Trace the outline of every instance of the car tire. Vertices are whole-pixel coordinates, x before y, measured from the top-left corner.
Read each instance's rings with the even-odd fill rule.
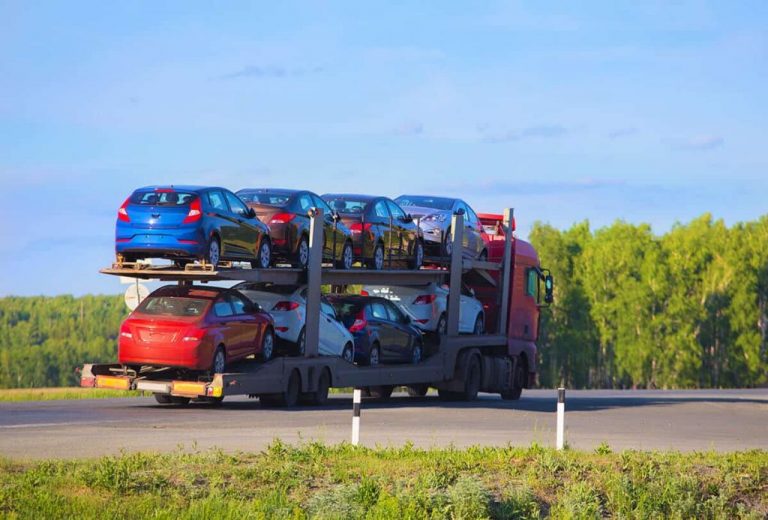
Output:
[[[348,241],[344,243],[342,250],[341,257],[336,263],[336,268],[346,270],[351,269],[354,262],[354,257],[352,243]]]
[[[295,261],[296,266],[302,269],[306,269],[308,265],[309,257],[309,243],[308,239],[306,235],[302,235],[297,249]]]
[[[262,338],[261,351],[259,357],[262,362],[267,362],[271,360],[274,356],[275,350],[275,337],[274,333],[271,328],[267,328],[264,333]]]
[[[252,268],[265,269],[269,268],[272,263],[272,249],[270,241],[265,237],[261,242],[258,249],[257,254],[257,259],[250,262]]]
[[[367,365],[371,366],[377,366],[381,364],[380,353],[380,347],[378,343],[374,343],[374,344],[371,348]]]
[[[473,330],[473,334],[476,335],[480,335],[484,334],[485,330],[484,329],[484,322],[483,317],[481,313],[479,313],[476,318]]]
[[[447,318],[445,313],[442,313],[439,318],[435,331],[438,337],[439,338],[447,334]]]
[[[223,345],[219,345],[216,349],[212,360],[210,372],[211,375],[219,374],[224,372],[226,368],[226,353],[225,349]]]
[[[374,249],[373,256],[368,262],[368,268],[375,270],[382,270],[384,267],[384,248],[382,243],[378,242]]]
[[[480,254],[478,258],[479,261],[484,262],[488,261],[488,253],[486,249],[483,249]]]
[[[306,331],[304,327],[300,331],[296,344],[296,355],[300,357],[304,357],[306,352]]]
[[[420,384],[416,385],[411,385],[407,386],[407,392],[409,396],[414,397],[424,397],[428,392],[429,388],[429,384]]]
[[[341,357],[346,361],[350,363],[354,363],[354,353],[353,344],[351,343],[347,343],[343,349]]]
[[[450,228],[445,233],[443,244],[442,247],[444,256],[451,257],[453,244],[452,239],[452,234]]]
[[[420,363],[423,359],[423,348],[420,342],[414,345],[411,354],[411,364],[416,364]]]
[[[418,270],[422,267],[424,259],[424,246],[421,240],[417,240],[414,246],[413,257],[410,263],[410,267],[414,270]]]
[[[221,260],[221,246],[220,241],[216,235],[212,235],[209,240],[208,243],[204,258],[203,257],[204,262],[211,264],[216,267]]]

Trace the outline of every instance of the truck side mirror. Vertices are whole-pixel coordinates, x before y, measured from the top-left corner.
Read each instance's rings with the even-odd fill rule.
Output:
[[[544,278],[544,284],[545,290],[544,301],[546,304],[550,304],[554,302],[553,293],[553,278],[551,274],[547,274]]]

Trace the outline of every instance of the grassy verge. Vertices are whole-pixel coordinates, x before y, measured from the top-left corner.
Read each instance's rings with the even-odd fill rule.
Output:
[[[768,513],[768,451],[754,451],[728,454],[706,453],[695,454],[627,452],[615,454],[604,448],[594,453],[571,451],[557,452],[534,445],[529,448],[485,448],[420,450],[412,447],[367,449],[343,445],[331,447],[313,443],[293,448],[276,440],[265,452],[230,455],[217,451],[188,454],[133,454],[76,462],[53,461],[30,464],[0,461],[0,516],[15,518],[281,518],[376,519],[427,518],[599,518],[607,516],[629,518],[765,518]]]
[[[57,388],[40,388],[18,389],[0,389],[0,402],[36,401],[45,400],[60,400],[83,399],[106,398],[131,397],[136,397],[144,395],[152,395],[136,391],[128,391],[105,389],[101,389],[74,387],[59,387]]]

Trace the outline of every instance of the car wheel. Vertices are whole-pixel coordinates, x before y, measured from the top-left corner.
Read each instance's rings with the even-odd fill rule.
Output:
[[[473,332],[474,335],[480,335],[484,334],[484,321],[482,315],[483,314],[478,314],[475,321]]]
[[[298,356],[304,356],[306,352],[306,333],[305,328],[302,328],[298,337],[296,345],[296,352]]]
[[[372,259],[368,263],[370,269],[377,270],[382,270],[384,266],[384,250],[383,245],[379,242],[375,247]]]
[[[440,336],[445,336],[447,333],[447,319],[445,313],[441,314],[437,324],[436,331],[439,337]]]
[[[211,368],[211,374],[219,374],[224,373],[226,366],[226,356],[224,347],[221,344],[216,350],[213,357]]]
[[[478,258],[478,260],[482,262],[486,262],[488,258],[488,254],[487,250],[484,249],[480,254]]]
[[[429,388],[429,384],[420,384],[416,385],[411,385],[407,386],[407,391],[409,396],[414,397],[424,397],[428,392]]]
[[[354,363],[354,356],[353,347],[352,343],[347,343],[343,350],[341,358],[350,363]]]
[[[346,241],[344,245],[340,259],[337,263],[337,268],[347,270],[352,268],[353,263],[354,259],[353,250],[351,242]]]
[[[272,329],[267,328],[262,339],[261,352],[260,357],[263,362],[266,362],[271,360],[274,354],[275,337]]]
[[[371,366],[375,366],[379,365],[381,361],[380,358],[380,348],[378,344],[374,344],[370,351],[368,364]]]
[[[271,258],[272,250],[271,245],[269,239],[263,239],[259,247],[256,262],[252,261],[251,264],[252,268],[259,268],[264,269],[269,268],[272,262],[272,256]]]
[[[296,259],[298,267],[303,269],[307,267],[309,259],[309,244],[308,240],[306,236],[302,236],[298,247],[296,255]]]
[[[411,357],[411,363],[413,364],[417,364],[421,362],[422,358],[423,352],[421,344],[415,344],[412,350]]]
[[[170,404],[171,402],[171,397],[173,397],[168,394],[164,394],[156,393],[155,392],[154,397],[157,403],[162,404]]]
[[[212,264],[215,268],[218,264],[221,259],[221,252],[219,239],[215,236],[212,236],[209,241],[207,251],[204,260],[208,263]]]
[[[411,262],[411,269],[417,270],[421,268],[423,264],[424,256],[424,248],[423,244],[421,240],[417,240],[415,244],[414,249],[413,258]]]
[[[452,249],[453,245],[452,234],[450,230],[448,230],[445,235],[443,247],[443,251],[445,256],[450,257],[452,254]]]
[[[185,260],[175,260],[173,263],[174,267],[180,270],[185,270],[186,266],[189,264],[189,260],[183,259]]]

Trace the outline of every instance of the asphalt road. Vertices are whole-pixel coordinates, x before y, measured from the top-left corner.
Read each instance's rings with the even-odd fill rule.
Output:
[[[317,440],[335,444],[351,438],[351,395],[335,395],[324,408],[262,409],[257,400],[230,398],[220,407],[197,404],[179,408],[157,405],[152,398],[0,403],[0,455],[16,459],[91,457],[128,451],[153,451],[194,450],[218,447],[226,451],[261,450],[277,437],[287,442]],[[768,449],[768,389],[747,390],[693,391],[568,391],[566,407],[566,440],[572,448],[590,450],[604,442],[614,449],[655,449],[732,451],[756,448]],[[484,395],[471,403],[443,403],[432,395],[417,400],[398,393],[386,403],[364,401],[361,422],[361,442],[366,445],[400,445],[411,440],[416,446],[525,445],[535,442],[547,446],[554,445],[556,392],[551,390],[526,391],[519,402],[501,401],[498,396]]]

